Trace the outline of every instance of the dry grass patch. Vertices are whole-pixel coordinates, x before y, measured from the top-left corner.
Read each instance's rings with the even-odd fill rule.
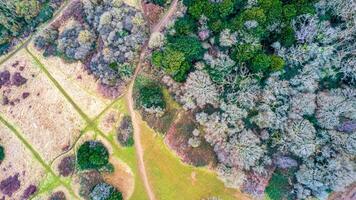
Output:
[[[112,185],[117,189],[123,194],[124,199],[129,199],[133,193],[134,191],[134,176],[130,168],[123,162],[111,156],[109,162],[113,165],[115,169],[113,173],[104,173],[103,175],[105,182],[106,182]]]
[[[84,70],[84,66],[79,62],[68,63],[64,62],[61,58],[52,56],[53,57],[43,57],[42,53],[36,50],[31,43],[31,45],[29,45],[29,49],[40,61],[49,72],[59,83],[66,91],[73,100],[81,109],[85,113],[90,117],[94,117],[100,113],[111,101],[110,99],[106,99],[97,92],[98,82],[94,77],[88,74]]]
[[[0,182],[4,181],[10,177],[16,176],[20,184],[17,189],[16,181],[6,187],[14,187],[11,197],[4,194],[4,189],[0,190],[0,199],[4,197],[7,199],[22,199],[24,193],[26,189],[32,185],[38,187],[40,180],[45,176],[45,172],[39,163],[35,160],[30,152],[12,132],[0,123],[0,143],[5,149],[5,158],[0,165]],[[9,189],[6,190],[9,191]]]
[[[98,128],[104,132],[106,134],[107,134],[112,131],[115,131],[115,129],[117,126],[119,120],[121,116],[117,109],[111,108],[99,119]]]
[[[33,147],[38,150],[41,156],[48,162],[64,151],[73,141],[79,134],[79,130],[85,126],[84,122],[79,115],[58,90],[33,62],[25,50],[22,50],[1,66],[1,70],[8,70],[12,74],[20,72],[23,77],[27,79],[26,83],[20,86],[5,86],[0,89],[0,95],[5,93],[10,102],[6,105],[0,106],[0,113],[12,123],[17,125],[24,136]],[[11,65],[18,61],[21,63],[14,67]],[[28,93],[28,97],[24,98],[24,93]],[[21,72],[20,66],[24,66]],[[9,104],[14,101],[14,105]]]

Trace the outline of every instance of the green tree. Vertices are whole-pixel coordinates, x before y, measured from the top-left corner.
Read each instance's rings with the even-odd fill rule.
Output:
[[[85,141],[79,148],[77,152],[77,162],[80,170],[92,169],[96,169],[98,170],[107,165],[109,162],[108,163],[109,155],[108,151],[106,148],[101,142],[97,141]]]
[[[142,85],[139,88],[138,104],[142,107],[147,108],[158,108],[165,109],[166,105],[164,100],[162,91],[160,87],[158,85],[151,82],[150,83]]]
[[[250,66],[251,71],[256,73],[257,72],[268,72],[269,68],[271,65],[271,57],[267,55],[262,53],[263,54],[259,54],[254,57]]]
[[[279,71],[283,69],[285,65],[285,64],[284,60],[280,57],[275,55],[272,55],[271,58],[271,70],[274,71]]]
[[[180,36],[176,37],[172,37],[168,38],[168,45],[167,43],[168,48],[171,48],[177,51],[184,53],[185,60],[188,62],[196,61],[202,59],[204,52],[204,50],[200,42],[196,37],[188,36]]]
[[[254,57],[261,51],[262,51],[262,47],[261,45],[243,44],[242,45],[238,45],[235,49],[234,54],[234,59],[239,62],[246,62],[250,60]]]
[[[5,156],[4,147],[2,146],[0,146],[0,163],[3,159],[4,161]]]
[[[185,17],[179,18],[175,23],[175,27],[174,27],[177,33],[177,34],[182,35],[189,35],[187,34],[192,33],[196,32],[197,28],[195,27],[197,27],[193,19],[190,18],[186,16]]]
[[[29,21],[36,16],[37,16],[40,10],[40,5],[39,1],[35,0],[16,0],[14,6],[15,4],[15,10],[17,15],[24,18],[27,21]]]
[[[173,79],[179,82],[181,82],[185,80],[188,72],[189,72],[190,66],[187,62],[185,58],[185,54],[181,52],[168,47],[163,51],[162,52],[158,51],[154,52],[152,56],[152,63],[154,66],[163,68],[165,72],[172,76]]]

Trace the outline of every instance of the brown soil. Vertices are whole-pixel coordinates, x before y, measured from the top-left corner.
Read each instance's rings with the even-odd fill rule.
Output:
[[[129,198],[132,194],[134,190],[134,177],[129,167],[124,163],[115,159],[111,156],[110,161],[110,162],[114,167],[115,169],[113,173],[104,173],[103,175],[104,181],[112,185],[120,191],[123,195],[124,199],[129,199]]]
[[[182,113],[182,115],[170,128],[168,132],[165,137],[165,142],[170,148],[176,152],[183,162],[193,165],[198,166],[204,166],[208,165],[214,167],[217,163],[216,159],[215,154],[212,147],[206,142],[202,136],[200,136],[202,142],[200,146],[195,148],[189,146],[188,141],[192,136],[192,131],[197,127],[194,123],[193,118],[189,113]]]

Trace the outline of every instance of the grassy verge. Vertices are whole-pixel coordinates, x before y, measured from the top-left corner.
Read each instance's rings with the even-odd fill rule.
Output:
[[[155,134],[145,123],[141,122],[142,138],[142,142],[145,152],[144,156],[146,169],[149,176],[149,180],[157,198],[160,199],[199,199],[211,197],[218,197],[224,200],[245,199],[247,198],[235,190],[225,188],[223,183],[217,178],[216,174],[204,168],[199,168],[187,165],[181,162],[180,159],[169,150],[164,143],[163,137],[158,134]]]

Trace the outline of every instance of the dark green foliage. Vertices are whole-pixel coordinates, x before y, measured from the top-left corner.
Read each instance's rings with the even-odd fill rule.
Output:
[[[166,0],[150,0],[151,3],[152,1],[152,3],[160,6],[164,6],[166,4]]]
[[[152,57],[152,64],[157,67],[160,67],[164,69],[166,73],[170,74],[175,81],[181,82],[185,81],[188,72],[189,72],[192,61],[200,60],[202,58],[204,51],[201,44],[197,38],[189,36],[181,36],[177,37],[170,37],[167,46],[163,51],[157,51],[153,52]]]
[[[263,9],[266,16],[267,23],[270,24],[280,21],[282,16],[282,2],[281,4],[280,0],[259,0],[259,4],[262,9]]]
[[[272,176],[272,177],[265,191],[267,198],[267,200],[282,200],[291,199],[291,194],[290,196],[291,188],[289,184],[289,178],[294,174],[291,172],[285,172],[280,170],[276,170]]]
[[[196,37],[188,36],[180,36],[176,37],[172,37],[168,38],[168,47],[180,52],[184,53],[184,58],[185,56],[186,61],[190,62],[200,60],[204,54],[204,50],[200,42]]]
[[[1,146],[0,147],[0,163],[3,159],[4,161],[5,155],[4,148]]]
[[[135,85],[135,89],[138,93],[136,102],[138,106],[145,108],[158,108],[165,109],[166,105],[164,99],[162,91],[159,85],[151,80],[147,78],[143,77],[138,77],[136,80]]]
[[[291,4],[283,6],[283,16],[284,20],[288,22],[292,20],[293,18],[297,16],[297,10],[294,4]]]
[[[182,35],[188,35],[190,33],[195,33],[197,29],[197,25],[195,24],[194,20],[186,16],[185,17],[179,18],[175,23],[175,27],[174,27],[177,33],[177,34]]]
[[[295,42],[296,41],[295,34],[295,33],[292,27],[290,26],[288,26],[284,28],[281,33],[281,37],[280,35],[282,45],[288,47],[292,46]]]
[[[81,145],[78,150],[77,155],[77,159],[78,165],[80,170],[92,169],[96,169],[98,170],[107,165],[108,163],[109,155],[108,151],[104,145],[101,142],[97,141],[87,141]]]
[[[271,65],[272,61],[271,57],[265,54],[259,54],[254,57],[250,66],[251,71],[255,73],[258,72],[267,72],[269,68]]]

